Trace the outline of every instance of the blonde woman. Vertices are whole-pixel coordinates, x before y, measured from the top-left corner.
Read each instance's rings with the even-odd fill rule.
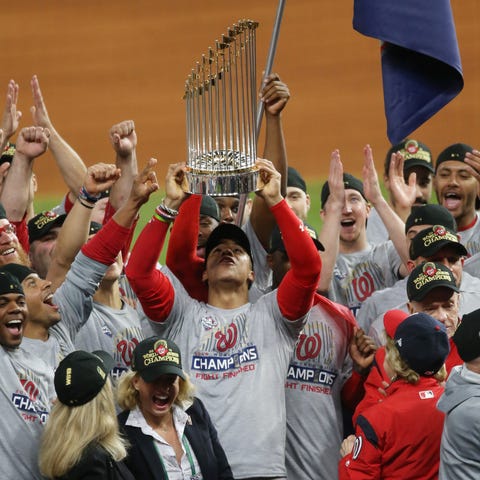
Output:
[[[188,478],[196,480],[233,480],[232,473],[223,449],[218,440],[216,431],[202,402],[193,396],[193,386],[182,368],[180,352],[177,345],[171,340],[154,336],[146,339],[139,343],[133,353],[132,370],[121,377],[118,387],[118,403],[124,410],[119,416],[119,422],[130,444],[126,461],[127,465],[136,478],[144,480],[164,480],[175,478]]]
[[[91,353],[82,351],[74,351],[61,361],[55,373],[54,381],[58,399],[51,412],[42,437],[39,455],[40,472],[49,479],[66,480],[102,480],[106,479],[117,480],[133,480],[134,478],[122,461],[126,455],[125,441],[120,437],[116,415],[113,392],[109,375],[114,363],[113,359],[107,352],[99,351]]]
[[[357,417],[355,436],[351,436],[344,440],[341,449],[342,459],[339,465],[339,476],[340,480],[351,479],[388,479],[401,478],[405,480],[413,479],[432,480],[438,478],[440,440],[443,426],[444,414],[437,410],[436,405],[444,389],[442,383],[446,377],[445,361],[449,352],[449,341],[444,325],[425,313],[414,313],[398,323],[399,318],[384,316],[385,328],[389,336],[386,346],[386,354],[383,366],[392,383],[386,388],[386,396],[382,401],[367,408]],[[388,320],[393,320],[396,324],[388,326]]]

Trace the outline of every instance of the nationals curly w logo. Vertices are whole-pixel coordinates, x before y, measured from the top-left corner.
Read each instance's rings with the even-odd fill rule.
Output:
[[[238,329],[235,323],[231,323],[227,328],[225,334],[221,331],[217,331],[215,334],[215,338],[217,339],[216,349],[220,352],[224,352],[227,350],[232,348],[237,343],[238,335]]]
[[[352,282],[354,293],[356,297],[359,301],[364,301],[370,296],[371,296],[375,289],[374,284],[374,280],[369,272],[364,272],[358,277],[354,278]]]
[[[296,356],[299,360],[303,361],[314,358],[318,356],[320,352],[322,344],[321,338],[319,333],[315,333],[309,336],[305,334],[301,334],[296,348]]]

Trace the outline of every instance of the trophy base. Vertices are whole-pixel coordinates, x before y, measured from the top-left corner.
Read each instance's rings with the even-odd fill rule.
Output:
[[[226,173],[215,172],[209,173],[197,173],[192,170],[185,172],[189,186],[189,193],[207,195],[214,197],[229,196],[237,196],[243,194],[247,194],[258,189],[258,183],[259,171],[255,169],[246,172]]]

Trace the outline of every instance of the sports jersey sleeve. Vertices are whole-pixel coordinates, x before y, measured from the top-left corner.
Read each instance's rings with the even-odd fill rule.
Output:
[[[365,417],[359,417],[357,421],[354,446],[351,453],[342,458],[339,463],[339,480],[381,480],[381,469],[382,451],[379,447],[379,439],[373,427]]]
[[[200,209],[202,197],[199,195],[191,195],[188,199],[183,202],[180,208],[172,228],[168,245],[166,259],[166,264],[169,269],[180,281],[190,296],[200,301],[207,301],[208,293],[207,285],[202,280],[202,275],[204,268],[204,259],[200,258],[196,253],[196,247],[198,238]]]
[[[173,307],[175,293],[171,281],[155,267],[164,244],[169,225],[153,217],[142,230],[132,250],[126,269],[126,274],[132,288],[136,294],[142,306],[144,312],[152,321],[162,322],[167,318]]]
[[[29,241],[27,224],[26,219],[26,213],[20,222],[12,222],[16,229],[16,235],[20,244],[24,250],[24,251],[28,253],[29,251]]]
[[[271,210],[274,215],[280,229],[291,267],[280,284],[277,294],[278,303],[283,316],[289,320],[296,320],[307,314],[312,305],[321,270],[321,261],[319,253],[305,228],[303,223],[293,212],[284,199],[283,201],[274,206]]]

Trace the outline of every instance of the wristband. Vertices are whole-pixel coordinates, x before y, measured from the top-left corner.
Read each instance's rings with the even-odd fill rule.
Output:
[[[164,204],[164,200],[162,200],[161,204],[157,207],[160,209],[165,213],[170,216],[175,217],[179,214],[178,210],[172,209],[168,207]]]
[[[172,223],[175,219],[175,217],[169,216],[170,215],[164,213],[158,206],[155,210],[153,217],[159,221],[166,223]]]
[[[95,208],[94,207],[94,205],[88,204],[79,197],[78,196],[78,200],[80,204],[86,208],[91,209]]]
[[[89,203],[95,204],[101,197],[101,193],[96,194],[98,195],[93,195],[89,194],[85,187],[83,185],[79,191],[78,198],[83,200]]]

